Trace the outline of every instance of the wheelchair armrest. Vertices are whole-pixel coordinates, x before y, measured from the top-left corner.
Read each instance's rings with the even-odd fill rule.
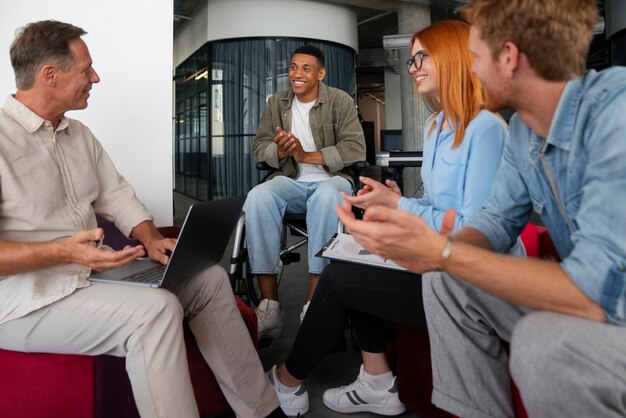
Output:
[[[357,175],[362,175],[367,167],[369,166],[369,163],[365,161],[358,161],[351,165]]]
[[[273,171],[277,169],[271,166],[266,162],[265,161],[261,161],[256,163],[256,169],[260,171]]]
[[[359,177],[364,175],[366,168],[370,165],[365,161],[357,161],[350,166],[353,176],[352,175],[355,185],[355,191],[363,187],[363,184],[359,181]]]
[[[265,182],[273,173],[277,171],[277,168],[270,166],[267,162],[263,161],[261,161],[256,163],[256,169],[259,171],[265,171],[267,172],[263,177],[261,180],[261,183]]]

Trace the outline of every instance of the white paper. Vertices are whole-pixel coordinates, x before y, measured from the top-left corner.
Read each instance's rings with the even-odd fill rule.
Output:
[[[407,270],[391,260],[386,260],[379,256],[368,251],[355,241],[353,236],[345,233],[337,233],[318,255],[320,255],[325,258],[374,266],[398,270]]]

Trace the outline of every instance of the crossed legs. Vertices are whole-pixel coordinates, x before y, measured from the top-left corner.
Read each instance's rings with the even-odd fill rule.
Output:
[[[384,353],[386,348],[383,325],[384,321],[397,322],[418,326],[424,326],[424,316],[421,300],[421,283],[418,275],[346,263],[333,262],[324,270],[308,311],[285,362],[286,367],[293,376],[301,381],[313,370],[325,356],[333,352],[344,333],[349,318],[353,318],[353,324],[358,335],[361,348],[370,353]]]
[[[214,266],[192,280],[178,282],[171,290],[176,293],[183,307],[191,329],[205,360],[215,375],[225,397],[238,417],[265,417],[278,406],[275,394],[264,372],[257,352],[236,304],[227,273],[220,266]]]
[[[140,416],[169,417],[197,417],[198,413],[189,374],[182,330],[183,317],[187,316],[203,356],[213,370],[226,397],[239,417],[256,417],[268,415],[278,404],[272,389],[265,377],[262,367],[234,301],[226,273],[219,267],[214,267],[172,289],[179,295],[163,289],[152,289],[121,285],[94,283],[61,300],[21,318],[0,325],[0,347],[17,351],[96,355],[105,354],[126,357],[126,366]]]

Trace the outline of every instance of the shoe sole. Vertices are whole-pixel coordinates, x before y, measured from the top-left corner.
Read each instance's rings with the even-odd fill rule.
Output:
[[[325,399],[324,398],[323,402],[326,407],[334,411],[341,413],[345,413],[368,412],[375,413],[380,415],[389,416],[394,416],[399,415],[405,412],[406,408],[404,405],[395,407],[370,405],[370,404],[348,406],[344,407],[338,407],[332,404]]]
[[[292,417],[303,416],[308,412],[309,408],[309,405],[305,408],[293,408],[285,407],[281,405],[282,406],[280,406],[285,415]]]

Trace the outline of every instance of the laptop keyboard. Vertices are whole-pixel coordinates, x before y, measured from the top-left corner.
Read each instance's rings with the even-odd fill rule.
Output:
[[[159,283],[163,276],[166,266],[164,265],[159,265],[146,270],[145,270],[129,276],[120,280],[127,281],[143,283]]]

